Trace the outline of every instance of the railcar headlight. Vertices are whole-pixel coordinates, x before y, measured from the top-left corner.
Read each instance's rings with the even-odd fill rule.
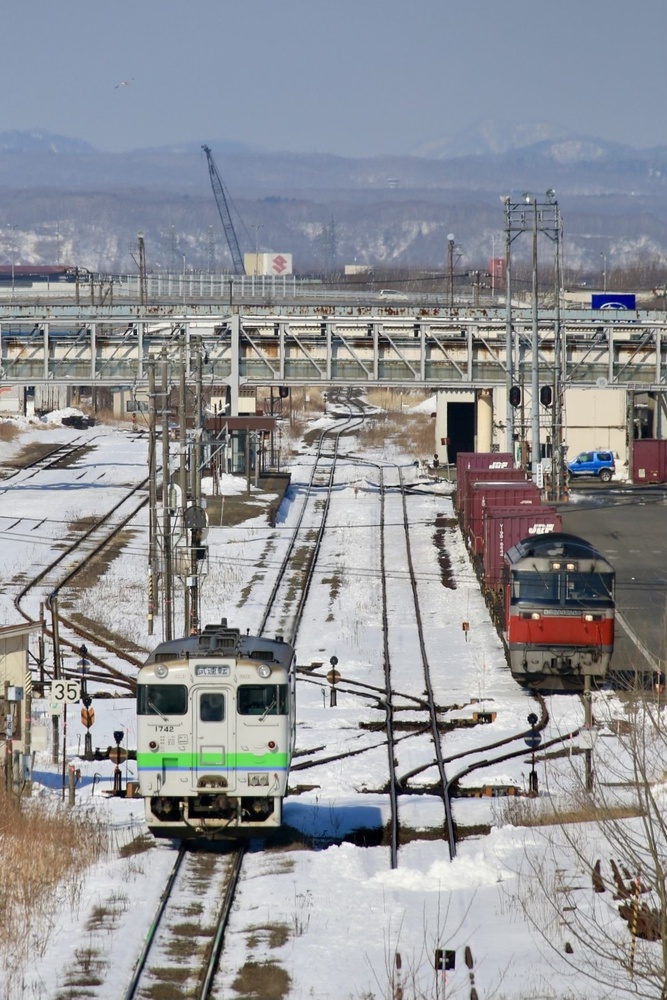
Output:
[[[155,674],[158,678],[163,679],[168,676],[168,668],[163,664],[157,664],[155,667]]]
[[[263,679],[267,679],[271,674],[271,667],[267,664],[263,663],[258,666],[257,670],[259,675]]]

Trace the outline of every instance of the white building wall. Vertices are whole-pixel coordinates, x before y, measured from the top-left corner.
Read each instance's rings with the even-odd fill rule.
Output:
[[[628,394],[625,389],[596,388],[586,389],[570,388],[565,391],[563,439],[567,458],[572,459],[582,450],[607,449],[617,454],[621,468],[628,460]],[[504,386],[486,390],[469,391],[443,390],[436,392],[435,452],[440,463],[445,464],[448,460],[446,440],[450,437],[447,422],[447,403],[477,401],[476,451],[495,450],[517,452],[516,441],[513,448],[506,438],[506,390]],[[543,443],[551,436],[551,408],[540,407],[540,436]],[[524,399],[524,432],[530,444],[532,436],[532,406],[530,397],[527,393]],[[515,433],[519,431],[521,420],[521,409],[515,410]]]

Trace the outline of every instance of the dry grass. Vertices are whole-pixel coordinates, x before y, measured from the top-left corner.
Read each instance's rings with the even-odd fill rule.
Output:
[[[371,449],[386,449],[389,444],[403,452],[421,459],[430,458],[434,452],[435,443],[433,419],[427,414],[415,414],[407,413],[384,411],[366,420],[363,426],[357,432],[361,448]]]
[[[537,799],[518,797],[503,799],[499,809],[503,821],[517,827],[540,827],[592,822],[599,823],[641,816],[640,810],[636,807],[624,805],[613,807],[599,806],[585,798],[580,802],[574,802],[561,809],[552,801],[545,799]]]
[[[43,954],[57,919],[58,904],[65,904],[71,908],[77,906],[82,888],[82,869],[100,859],[109,849],[109,838],[102,822],[95,817],[67,809],[53,798],[21,800],[8,796],[3,787],[0,791],[0,849],[3,860],[3,877],[0,881],[0,910],[3,920],[3,940],[1,981],[4,976],[8,985],[14,981],[19,982],[28,962]]]
[[[156,845],[154,838],[148,834],[141,834],[129,843],[121,847],[119,851],[119,856],[125,858],[137,855],[142,854],[153,849]]]
[[[39,460],[54,451],[54,444],[36,441],[32,441],[21,448],[21,449],[3,464],[10,468],[22,469],[27,465]]]
[[[10,422],[4,422],[0,422],[0,441],[7,442],[13,441],[20,433],[19,428],[14,424]]]
[[[418,405],[431,397],[433,393],[422,390],[401,390],[388,387],[373,387],[364,392],[364,396],[370,405],[379,409],[390,412],[396,411],[401,413]]]
[[[245,964],[238,974],[232,986],[235,991],[246,1000],[283,1000],[289,993],[291,985],[291,979],[287,972],[274,962],[256,962],[250,961]]]
[[[289,408],[290,418],[292,414],[301,413],[311,414],[314,413],[321,413],[324,409],[325,403],[323,390],[317,387],[297,387],[291,389],[289,400],[284,400],[283,413]]]

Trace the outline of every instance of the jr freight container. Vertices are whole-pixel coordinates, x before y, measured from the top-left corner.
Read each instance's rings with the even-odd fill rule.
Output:
[[[662,483],[667,482],[667,439],[638,439],[633,442],[633,455],[632,459],[633,479],[634,484],[651,483]]]
[[[525,505],[519,506],[488,506],[484,513],[483,583],[488,588],[496,588],[502,583],[504,552],[523,539],[534,535],[562,531],[561,515],[554,508],[542,505]]]
[[[481,470],[472,470],[465,476],[465,491],[463,503],[463,527],[465,536],[470,533],[472,514],[473,490],[476,483],[524,483],[528,482],[524,469],[514,467],[500,472],[491,469]]]
[[[471,470],[493,469],[500,472],[514,467],[513,456],[509,453],[467,452],[457,453],[456,460],[457,481],[456,504],[455,509],[458,511],[462,509],[465,495],[465,480],[467,472]]]
[[[469,533],[472,554],[481,554],[484,549],[484,517],[487,507],[512,506],[539,506],[542,501],[540,489],[531,481],[501,482],[479,482],[473,483],[470,510]]]

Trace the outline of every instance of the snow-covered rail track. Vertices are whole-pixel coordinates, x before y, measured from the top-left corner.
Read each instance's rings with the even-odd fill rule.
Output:
[[[244,852],[244,845],[234,845],[224,852],[203,850],[193,851],[181,846],[124,996],[124,1000],[139,1000],[159,995],[161,989],[176,989],[195,1000],[206,1000],[210,996],[223,945],[226,926],[240,875]]]

